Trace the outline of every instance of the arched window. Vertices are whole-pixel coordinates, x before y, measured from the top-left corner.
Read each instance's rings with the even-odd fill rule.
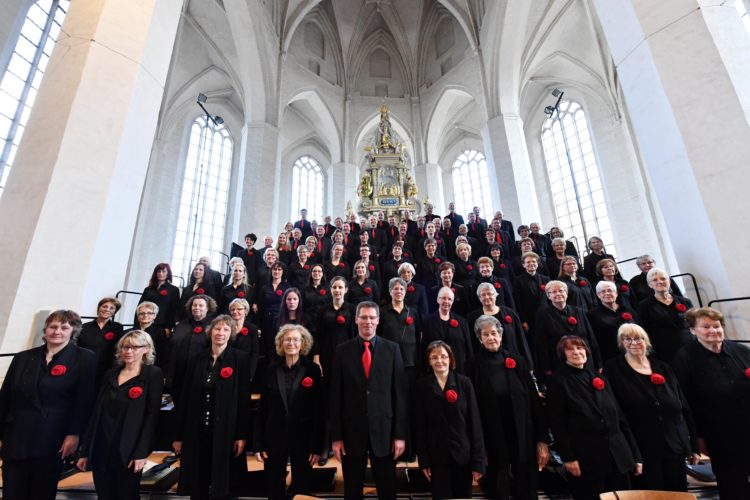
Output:
[[[313,220],[322,221],[323,213],[324,187],[324,178],[321,167],[317,161],[310,156],[304,155],[297,159],[293,165],[292,180],[291,213],[290,220],[294,221],[299,218],[299,211],[304,208],[308,211],[308,220]]]
[[[598,236],[602,238],[608,253],[615,254],[613,238],[603,189],[587,121],[583,108],[577,103],[570,101],[561,101],[558,112],[544,122],[541,135],[558,225],[568,237],[575,236],[582,251],[589,237]]]
[[[28,118],[53,47],[56,41],[69,6],[69,0],[39,0],[30,6],[13,53],[0,83],[0,194],[2,194],[16,154]]]
[[[456,160],[453,165],[452,174],[454,197],[457,213],[466,214],[470,212],[474,206],[479,206],[481,210],[480,214],[483,218],[492,216],[494,209],[490,193],[488,169],[485,157],[481,152],[474,150],[465,150]]]
[[[222,125],[217,126],[204,116],[196,119],[191,126],[190,140],[186,162],[172,261],[173,272],[187,279],[191,266],[202,256],[206,255],[216,260],[217,252],[224,250],[224,238],[232,163],[233,141],[227,129]]]

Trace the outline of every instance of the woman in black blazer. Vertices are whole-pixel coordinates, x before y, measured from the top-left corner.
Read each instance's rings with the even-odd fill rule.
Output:
[[[97,319],[82,325],[82,329],[77,339],[77,346],[93,351],[96,355],[96,365],[95,386],[97,390],[105,373],[112,368],[116,352],[115,348],[123,333],[123,325],[114,321],[114,316],[121,307],[120,301],[112,297],[105,297],[99,301],[97,308]]]
[[[232,265],[231,280],[228,284],[221,289],[220,296],[218,302],[219,309],[218,310],[220,314],[229,314],[229,304],[236,299],[243,299],[250,303],[255,302],[255,288],[248,283],[247,273],[247,269],[243,263],[239,262]]]
[[[649,337],[643,328],[635,324],[624,324],[618,329],[617,342],[626,355],[610,359],[605,365],[605,371],[619,404],[629,423],[643,457],[643,474],[634,480],[638,489],[680,491],[687,491],[685,468],[686,456],[695,464],[699,462],[697,437],[691,413],[676,377],[668,364],[648,355],[651,348]]]
[[[427,297],[427,291],[424,286],[413,281],[415,270],[413,265],[408,262],[404,262],[398,269],[398,276],[405,281],[407,288],[407,292],[404,301],[408,307],[414,308],[419,312],[420,318],[424,319],[429,315],[429,307]]]
[[[148,285],[143,291],[139,303],[148,302],[152,302],[158,306],[158,314],[154,319],[154,323],[160,328],[171,331],[176,323],[178,317],[181,313],[180,308],[180,289],[172,284],[173,277],[170,265],[167,263],[161,263],[156,265],[153,271]],[[134,317],[134,324],[138,321],[138,317]]]
[[[259,339],[260,333],[258,327],[252,323],[248,316],[250,309],[250,305],[245,299],[237,298],[232,301],[229,305],[229,314],[236,323],[238,329],[238,333],[231,344],[232,347],[248,353],[250,357],[248,369],[248,375],[251,381],[254,379],[258,364],[260,354]]]
[[[558,354],[562,365],[548,380],[548,389],[546,395],[548,422],[553,435],[554,448],[559,454],[564,463],[574,499],[595,500],[601,492],[629,488],[629,472],[640,475],[642,471],[642,461],[637,443],[619,406],[609,383],[605,377],[586,366],[590,350],[583,338],[576,336],[565,336],[558,343]]]
[[[437,301],[439,305],[438,310],[426,318],[422,326],[422,338],[421,343],[423,347],[436,340],[442,340],[451,346],[456,365],[456,371],[463,374],[465,362],[473,356],[473,347],[466,319],[452,311],[454,295],[450,288],[444,287],[439,290]]]
[[[250,409],[250,388],[248,372],[249,355],[228,345],[232,337],[237,334],[237,326],[230,316],[222,315],[213,320],[206,331],[211,345],[193,359],[189,366],[181,398],[175,401],[177,415],[173,448],[180,456],[180,480],[178,486],[178,495],[189,495],[193,499],[219,498],[227,497],[236,491],[238,483],[248,471],[244,448],[249,435]]]
[[[161,369],[154,365],[155,351],[153,341],[146,332],[133,330],[124,335],[117,345],[117,366],[106,373],[88,429],[81,442],[80,455],[77,465],[80,470],[92,469],[95,486],[99,500],[116,499],[139,499],[141,473],[151,451],[151,441],[158,421],[163,385],[163,375]]]
[[[376,281],[372,279],[366,263],[362,260],[358,260],[354,265],[353,279],[349,282],[348,289],[347,300],[355,306],[361,302],[366,301],[379,301],[380,297],[380,291]]]
[[[64,459],[74,454],[79,446],[79,438],[86,429],[93,405],[94,393],[95,355],[90,351],[77,346],[70,341],[80,330],[82,325],[79,314],[69,310],[57,310],[46,318],[44,328],[44,345],[17,354],[11,363],[0,390],[0,443],[2,460],[3,497],[7,499],[54,500]]]
[[[455,360],[450,346],[442,341],[434,341],[426,349],[427,360],[433,372],[418,381],[415,392],[416,420],[417,424],[415,431],[419,466],[430,483],[433,499],[471,498],[472,480],[479,480],[485,471],[485,458],[484,441],[480,416],[472,384],[468,378],[455,372]]]
[[[253,444],[256,459],[264,464],[268,497],[272,499],[286,499],[286,467],[288,459],[291,464],[293,482],[289,494],[310,494],[311,465],[318,461],[323,450],[323,410],[324,406],[321,374],[320,367],[307,357],[312,347],[313,338],[304,326],[287,324],[282,326],[275,338],[276,351],[280,358],[270,365],[261,394],[260,407],[254,423]]]
[[[504,348],[503,344],[507,330],[495,316],[483,315],[476,320],[475,332],[481,343],[481,347],[467,365],[466,373],[474,385],[483,426],[488,465],[484,485],[487,496],[491,498],[506,499],[512,495],[516,499],[537,499],[537,467],[544,467],[549,459],[549,436],[540,397],[531,375],[531,370],[527,360]],[[511,473],[513,478],[511,487]]]
[[[177,318],[181,320],[185,318],[186,309],[185,307],[189,300],[194,296],[201,295],[205,295],[210,297],[216,301],[218,291],[214,289],[209,271],[208,266],[199,262],[194,267],[191,273],[187,286],[183,287],[180,300],[180,306],[177,313],[182,315]]]

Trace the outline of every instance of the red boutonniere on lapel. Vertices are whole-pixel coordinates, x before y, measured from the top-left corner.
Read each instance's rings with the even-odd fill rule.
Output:
[[[623,312],[621,315],[621,318],[625,321],[631,321],[633,318],[632,314],[631,314],[627,312]]]
[[[50,373],[51,375],[56,377],[64,375],[67,371],[67,367],[64,365],[55,365],[51,368]]]
[[[275,291],[277,292],[275,292],[277,296],[282,296],[283,294],[283,290],[279,289],[277,290]]]
[[[576,318],[572,316],[570,316],[567,318],[567,322],[571,325],[575,326],[578,322]]]
[[[456,328],[459,326],[459,322],[455,319],[451,319],[449,322],[449,324],[452,328]]]
[[[108,341],[110,341],[114,339],[115,338],[115,334],[112,332],[108,332],[104,334],[103,338]]]
[[[666,380],[664,376],[658,373],[652,373],[650,377],[650,380],[652,384],[657,385],[662,385],[664,384]]]
[[[319,291],[319,295],[321,296],[325,296],[327,293],[327,291],[323,288],[322,287]]]
[[[306,377],[302,379],[301,384],[303,387],[308,388],[312,387],[313,385],[313,379],[310,377]]]
[[[167,290],[163,289],[161,290],[159,291],[161,292],[159,292],[161,296],[167,296],[168,293]]]
[[[407,288],[407,292],[412,293],[415,291],[415,287],[413,285],[409,285]]]
[[[623,293],[628,293],[630,290],[629,286],[624,284],[623,283],[620,287],[620,291]]]
[[[541,284],[539,288],[543,293],[546,289],[546,285],[545,284]]]
[[[199,288],[197,289],[196,290],[196,294],[200,295],[205,294],[205,290],[203,288]]]
[[[346,320],[344,316],[342,315],[338,315],[336,318],[336,322],[341,325],[345,324]]]
[[[194,326],[193,333],[195,334],[199,334],[203,332],[203,327],[201,326],[196,326],[195,328]]]
[[[143,393],[143,389],[142,388],[138,386],[134,386],[128,391],[128,395],[130,399],[136,399],[140,397]]]
[[[510,369],[514,369],[515,368],[517,364],[515,360],[513,358],[509,357],[508,357],[506,358],[505,359],[505,364],[506,368]]]
[[[407,316],[405,320],[405,324],[408,325],[412,325],[414,323],[414,319],[412,317],[408,316]]]
[[[505,323],[507,324],[511,324],[513,320],[511,316],[510,315],[506,315],[504,318]]]
[[[594,388],[598,391],[602,391],[605,387],[606,386],[605,382],[602,378],[598,377],[596,377],[592,380],[592,384]]]
[[[685,312],[687,309],[687,307],[683,304],[679,303],[675,305],[677,311],[681,313]]]
[[[226,379],[230,378],[233,374],[233,369],[230,367],[225,367],[220,370],[220,377],[224,379]]]
[[[239,334],[243,336],[247,336],[248,334],[248,328],[246,327],[244,327],[240,329]]]
[[[449,403],[453,404],[457,401],[458,397],[458,393],[454,390],[450,389],[445,392],[445,398]]]
[[[365,294],[369,295],[372,294],[372,288],[370,287],[365,287],[364,290]]]
[[[245,297],[245,293],[244,291],[240,291],[237,293],[237,297],[239,298],[243,298]]]
[[[472,271],[474,269],[473,266],[474,265],[469,264],[465,266],[468,271]]]
[[[584,287],[587,285],[587,281],[582,279],[578,283],[579,286]]]

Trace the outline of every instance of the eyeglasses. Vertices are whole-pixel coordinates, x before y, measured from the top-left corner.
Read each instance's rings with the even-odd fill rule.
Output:
[[[443,355],[439,355],[431,356],[429,357],[429,361],[445,361],[449,359],[449,356],[446,354],[441,354]]]
[[[136,351],[139,349],[147,347],[147,345],[123,345],[122,347],[121,345],[121,350],[126,351]]]
[[[150,316],[151,315],[155,315],[155,313],[150,311],[140,311],[136,314],[139,315],[146,315]]]
[[[636,343],[638,344],[645,343],[645,339],[638,337],[636,338],[626,337],[622,339],[623,344],[631,344]]]
[[[299,344],[303,341],[302,340],[298,338],[287,338],[283,339],[283,341],[284,343]]]

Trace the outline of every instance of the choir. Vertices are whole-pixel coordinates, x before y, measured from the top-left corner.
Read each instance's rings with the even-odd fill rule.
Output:
[[[538,475],[554,455],[563,465],[573,499],[590,499],[614,489],[687,490],[685,466],[709,454],[722,499],[750,499],[750,425],[750,348],[724,338],[724,316],[713,308],[695,308],[648,254],[637,259],[641,274],[626,282],[600,238],[591,237],[583,261],[558,227],[543,235],[537,222],[514,228],[499,211],[489,223],[473,210],[466,223],[452,208],[445,219],[432,213],[400,222],[380,216],[317,225],[305,213],[276,238],[263,237],[264,248],[255,249],[257,237],[250,232],[232,257],[226,278],[216,273],[205,257],[195,264],[185,288],[176,288],[169,264],[157,264],[138,304],[132,329],[113,320],[121,304],[111,297],[100,300],[94,320],[84,325],[76,312],[59,309],[46,318],[42,346],[16,354],[0,390],[0,447],[4,499],[53,499],[63,461],[74,459],[81,470],[92,470],[98,498],[138,498],[139,482],[153,440],[163,392],[172,394],[176,415],[170,438],[181,461],[178,493],[197,498],[225,498],[237,493],[246,473],[248,452],[264,465],[268,498],[313,493],[312,467],[334,457],[342,463],[345,498],[361,498],[368,459],[380,499],[396,498],[395,462],[417,460],[434,498],[470,497],[475,480],[490,498],[537,499]],[[251,393],[260,393],[259,410],[251,412]],[[286,464],[291,463],[292,484],[286,491]]]

